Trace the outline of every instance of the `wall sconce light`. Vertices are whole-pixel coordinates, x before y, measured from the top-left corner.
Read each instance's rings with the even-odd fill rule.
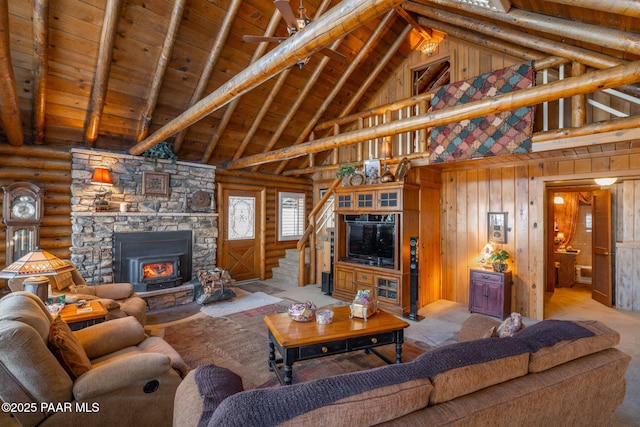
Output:
[[[428,41],[422,45],[420,49],[422,52],[428,56],[432,56],[433,54],[437,53],[439,45],[437,42],[433,41]]]
[[[113,184],[110,174],[109,170],[105,168],[98,167],[94,171],[91,181],[92,184],[99,184],[100,188],[98,192],[96,192],[94,203],[96,210],[108,210],[109,203],[107,199],[109,192],[103,189],[104,186],[112,186]]]
[[[562,196],[555,196],[554,199],[554,204],[564,204],[564,200]]]
[[[614,184],[617,180],[617,178],[596,178],[595,180],[596,184],[600,185],[601,186],[608,186]]]

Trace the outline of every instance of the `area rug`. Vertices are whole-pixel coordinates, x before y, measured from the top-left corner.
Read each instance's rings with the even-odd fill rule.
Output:
[[[211,317],[220,317],[239,312],[250,310],[282,301],[282,299],[260,292],[250,293],[236,287],[233,289],[237,296],[229,300],[224,300],[211,303],[203,306],[201,311]]]
[[[430,163],[458,161],[483,157],[529,152],[531,148],[531,138],[533,130],[534,107],[530,106],[476,118],[434,127],[431,133],[430,148]],[[437,92],[431,101],[431,109],[434,111],[528,88],[535,84],[535,73],[532,60],[524,63],[483,74],[473,78],[443,86]]]
[[[211,363],[228,368],[242,377],[244,388],[249,389],[279,385],[274,373],[268,370],[268,347],[267,328],[263,321],[265,314],[286,312],[290,301],[284,301],[278,304],[273,304],[223,317],[211,317],[200,314],[182,322],[172,324],[163,330],[162,337],[176,349],[191,368],[207,363]],[[349,372],[358,371],[385,365],[383,361],[374,354],[358,351],[306,361],[296,362],[293,367],[293,383]],[[404,341],[403,350],[403,361],[411,360],[428,349],[418,343]],[[393,359],[395,355],[395,344],[378,348],[382,353]]]

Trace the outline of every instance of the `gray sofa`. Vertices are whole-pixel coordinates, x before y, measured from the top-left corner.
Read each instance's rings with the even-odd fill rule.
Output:
[[[243,391],[240,378],[229,370],[211,365],[203,365],[190,372],[177,389],[173,425],[179,427],[200,425],[219,426],[350,426],[388,425],[407,426],[481,426],[610,425],[614,411],[623,402],[626,385],[624,375],[631,357],[613,347],[619,342],[619,334],[597,321],[569,321],[544,320],[507,338],[480,338],[499,321],[475,313],[465,323],[460,332],[461,342],[431,350],[406,363],[325,378],[287,386]]]

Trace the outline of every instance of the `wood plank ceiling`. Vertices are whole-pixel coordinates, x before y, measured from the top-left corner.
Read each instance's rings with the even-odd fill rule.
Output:
[[[512,0],[510,13],[485,12],[482,8],[451,0],[420,0],[403,4],[409,14],[393,11],[400,1],[386,0],[303,0],[307,15],[316,21],[281,44],[244,42],[243,35],[287,37],[286,25],[270,0],[0,0],[0,144],[87,147],[140,154],[140,150],[161,140],[169,140],[180,159],[221,166],[233,160],[304,142],[315,124],[342,115],[366,109],[376,93],[408,55],[422,43],[421,32],[455,30],[483,40],[494,39],[487,29],[499,38],[502,31],[517,31],[525,37],[507,42],[514,49],[536,50],[525,42],[527,37],[537,37],[573,49],[581,48],[616,63],[640,60],[640,7],[638,1],[558,0]],[[315,52],[303,66],[296,66],[296,54],[312,52],[329,45],[346,58],[341,63]],[[215,102],[204,107],[196,120],[179,121],[181,117],[193,118],[201,99],[209,97]],[[277,171],[278,163],[260,165],[261,172]],[[305,159],[292,159],[286,169],[297,169]],[[539,46],[540,55],[561,55]],[[411,30],[411,22],[425,26],[423,31]],[[298,0],[291,0],[294,12],[298,10]],[[589,33],[592,24],[594,37],[578,36]],[[361,90],[362,96],[352,99]]]

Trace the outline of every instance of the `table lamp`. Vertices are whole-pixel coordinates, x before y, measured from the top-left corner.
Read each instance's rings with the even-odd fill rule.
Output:
[[[48,291],[49,279],[44,276],[54,275],[73,270],[74,266],[68,262],[60,259],[50,253],[37,248],[35,250],[28,253],[24,256],[7,267],[0,271],[0,278],[4,279],[25,278],[23,283],[25,292],[26,290],[35,294],[45,303],[48,299]]]

